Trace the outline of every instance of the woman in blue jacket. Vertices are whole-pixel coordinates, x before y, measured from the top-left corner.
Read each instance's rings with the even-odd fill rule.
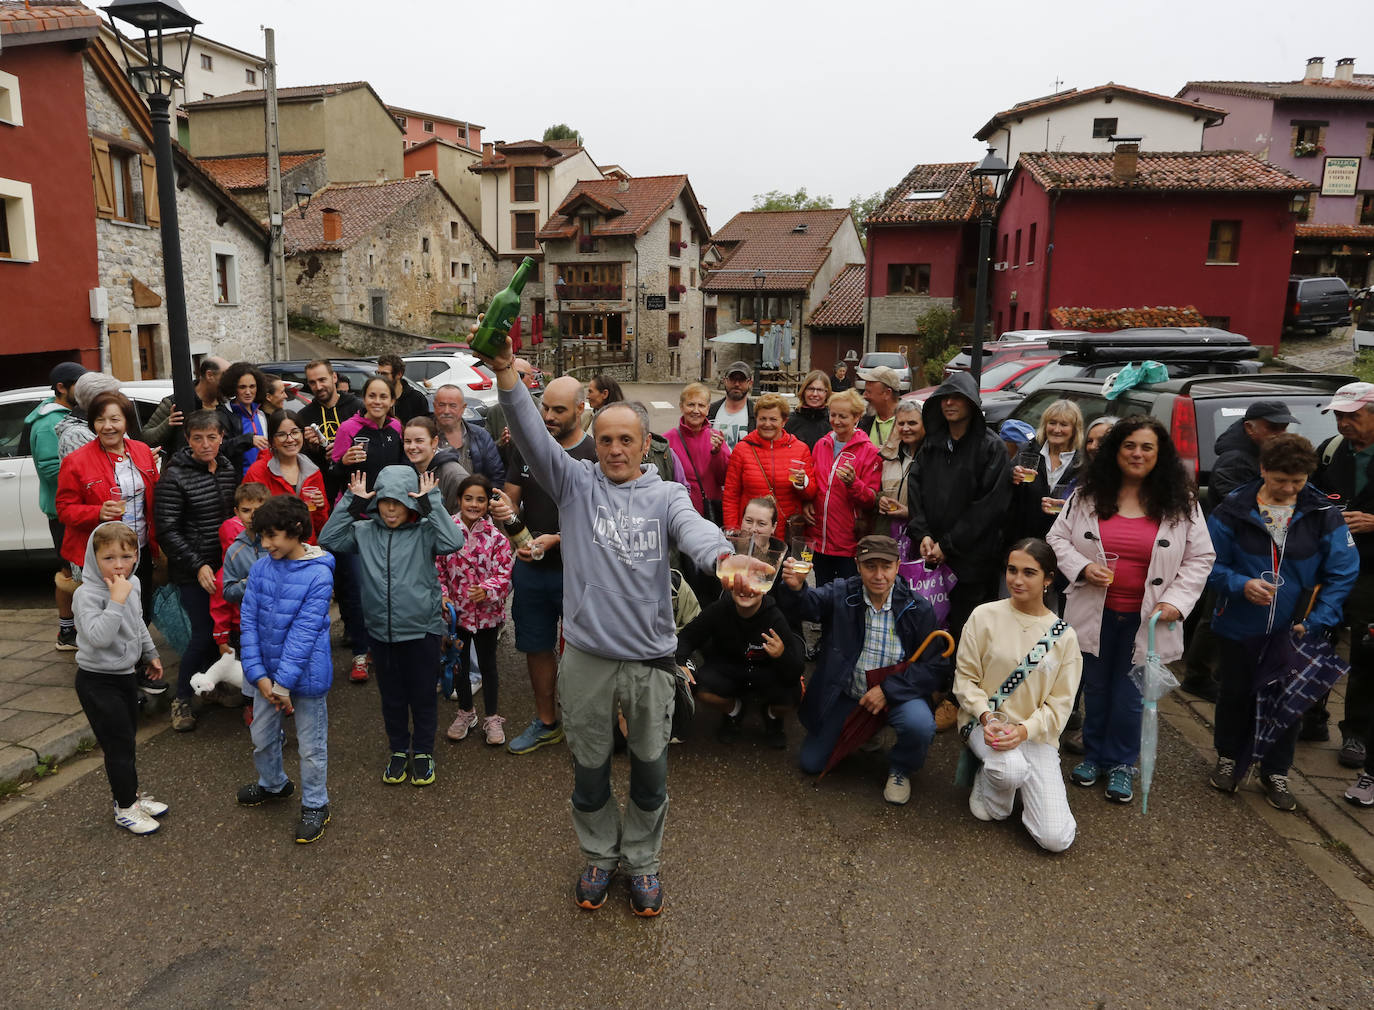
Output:
[[[1306,482],[1319,461],[1310,442],[1297,434],[1281,434],[1269,440],[1260,451],[1260,479],[1240,486],[1218,505],[1207,522],[1217,555],[1208,582],[1219,602],[1211,626],[1219,641],[1219,692],[1215,715],[1214,744],[1219,756],[1209,784],[1223,792],[1234,792],[1238,786],[1237,763],[1249,753],[1254,726],[1257,695],[1253,683],[1257,641],[1270,632],[1291,627],[1296,635],[1326,634],[1341,623],[1343,606],[1359,572],[1359,558],[1340,511]],[[1260,784],[1274,808],[1292,811],[1298,806],[1286,782],[1301,724],[1294,723],[1260,760]],[[1316,600],[1306,608],[1316,587]]]

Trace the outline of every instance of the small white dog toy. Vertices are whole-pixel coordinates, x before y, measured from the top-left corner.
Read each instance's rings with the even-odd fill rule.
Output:
[[[241,664],[235,652],[232,650],[221,655],[217,661],[204,672],[193,676],[190,683],[193,690],[197,695],[204,696],[210,694],[218,684],[223,683],[231,686],[241,691],[243,686],[243,673]]]

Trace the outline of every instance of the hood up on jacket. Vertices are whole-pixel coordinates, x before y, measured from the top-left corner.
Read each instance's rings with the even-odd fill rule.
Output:
[[[107,526],[126,524],[116,521],[97,524],[88,540],[82,569],[83,579],[72,598],[77,627],[77,664],[82,669],[103,673],[132,674],[137,660],[156,657],[157,653],[142,617],[141,594],[146,588],[139,585],[137,577],[131,572],[128,579],[136,588],[122,605],[111,601],[108,585],[101,576],[96,558],[96,540],[100,531]],[[135,541],[134,552],[136,569],[139,556],[139,549]]]
[[[419,517],[415,506],[416,500],[410,494],[419,490],[418,475],[413,466],[408,463],[404,465],[396,464],[386,466],[379,472],[375,486],[375,493],[366,508],[366,512],[379,518],[376,505],[383,500],[393,500],[405,505],[411,514],[410,521],[414,521]]]
[[[86,552],[82,570],[83,581],[91,584],[93,588],[98,587],[101,592],[108,596],[108,589],[99,571],[95,550],[95,543],[96,535],[103,527],[113,525],[127,525],[120,520],[99,523],[92,531],[87,541]],[[135,570],[140,559],[140,551],[135,537]]]
[[[1216,439],[1214,445],[1215,455],[1220,456],[1227,452],[1244,452],[1248,455],[1252,455],[1258,460],[1259,446],[1254,443],[1244,429],[1244,418],[1236,421],[1222,432]]]
[[[927,439],[941,445],[947,443],[950,437],[948,424],[940,407],[941,398],[950,395],[958,395],[969,401],[972,406],[970,421],[965,437],[980,441],[986,428],[986,422],[982,411],[981,398],[977,385],[971,373],[965,370],[957,372],[938,387],[925,402],[922,408],[922,417]]]

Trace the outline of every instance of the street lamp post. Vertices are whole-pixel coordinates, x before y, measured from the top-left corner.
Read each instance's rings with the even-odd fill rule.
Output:
[[[751,278],[756,294],[754,310],[756,321],[756,333],[755,368],[762,368],[761,327],[763,297],[761,293],[766,282],[766,276],[762,270],[758,268]]]
[[[186,309],[181,248],[176,198],[177,194],[171,138],[170,102],[173,91],[183,82],[197,20],[188,15],[176,0],[116,0],[104,9],[117,41],[122,36],[115,21],[122,21],[143,34],[144,65],[131,67],[126,47],[118,44],[130,82],[147,97],[153,133],[168,321],[168,335],[175,403],[186,417],[200,405],[194,389]],[[164,32],[188,29],[179,69],[164,60]]]
[[[983,347],[988,305],[988,267],[994,211],[1000,182],[1010,171],[1007,165],[990,146],[981,163],[970,171],[975,188],[975,199],[979,214],[979,242],[973,336],[970,370],[976,384],[980,383],[983,363]],[[991,192],[988,191],[987,182],[991,182]]]

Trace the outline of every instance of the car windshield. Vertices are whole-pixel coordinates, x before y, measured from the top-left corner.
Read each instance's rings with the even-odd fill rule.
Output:
[[[987,392],[999,390],[1021,372],[1027,369],[1029,364],[1026,360],[1020,359],[1004,361],[987,369],[982,373],[980,381],[980,391]]]
[[[866,369],[885,366],[900,370],[907,367],[907,361],[901,353],[871,352],[863,356],[859,366]]]

